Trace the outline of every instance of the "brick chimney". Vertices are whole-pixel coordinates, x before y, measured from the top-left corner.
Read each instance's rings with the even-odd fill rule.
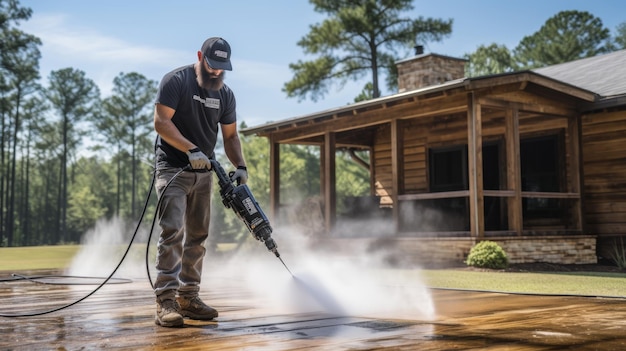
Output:
[[[465,65],[468,60],[430,53],[424,55],[422,46],[416,46],[415,49],[416,56],[396,62],[398,74],[398,92],[402,92],[440,84],[449,81],[465,77]]]

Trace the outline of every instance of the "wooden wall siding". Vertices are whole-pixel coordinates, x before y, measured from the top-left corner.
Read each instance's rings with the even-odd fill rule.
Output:
[[[584,217],[587,231],[599,235],[626,234],[626,110],[586,115],[582,117],[582,161],[584,185]]]
[[[427,161],[426,150],[426,138],[423,136],[416,133],[411,133],[409,129],[407,129],[405,135],[405,141],[406,145],[404,149],[404,187],[405,193],[422,193],[428,191],[428,180],[426,176],[428,172],[426,168]]]
[[[375,172],[374,171],[375,177],[376,195],[381,197],[381,206],[391,206],[392,204],[391,194],[393,193],[392,188],[393,180],[392,182],[391,137],[391,132],[390,125],[383,125],[378,128],[375,138],[375,142],[373,148],[373,156]]]

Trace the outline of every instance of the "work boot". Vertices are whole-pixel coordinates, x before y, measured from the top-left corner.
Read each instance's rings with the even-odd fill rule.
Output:
[[[167,299],[159,302],[157,299],[157,306],[155,322],[157,325],[165,327],[179,327],[183,326],[184,322],[183,316],[180,312],[180,307],[176,301],[172,299]]]
[[[197,320],[211,320],[214,318],[218,317],[218,312],[213,308],[207,305],[197,296],[193,297],[194,298],[177,297],[178,304],[180,305],[180,311],[183,316],[186,317]]]

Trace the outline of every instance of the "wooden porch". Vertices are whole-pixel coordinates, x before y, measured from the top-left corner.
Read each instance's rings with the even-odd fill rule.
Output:
[[[270,140],[271,218],[280,218],[280,144],[316,145],[320,148],[321,192],[325,233],[330,236],[337,224],[336,154],[338,150],[368,150],[371,181],[371,196],[378,197],[380,207],[388,207],[393,236],[427,237],[450,236],[468,237],[477,240],[492,237],[583,234],[585,225],[582,212],[580,113],[577,106],[595,100],[595,94],[531,72],[523,72],[479,78],[466,78],[297,118],[246,129],[244,133],[266,137]],[[554,141],[555,161],[558,165],[552,176],[557,182],[549,190],[530,187],[521,164],[525,159],[522,155],[523,140],[547,137]],[[419,223],[411,223],[411,217],[419,210],[409,210],[413,205],[429,201],[458,201],[464,210],[463,226],[452,230],[430,230]],[[465,150],[457,172],[463,175],[450,191],[437,185],[433,171],[434,157],[433,150],[447,150],[450,146]],[[532,218],[528,203],[552,204],[554,215]],[[485,213],[486,203],[497,208],[499,218],[492,223]],[[496,156],[486,160],[484,149],[489,143],[497,145]]]

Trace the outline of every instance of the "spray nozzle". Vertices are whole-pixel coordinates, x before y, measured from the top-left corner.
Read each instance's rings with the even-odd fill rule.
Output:
[[[277,246],[274,240],[270,237],[269,237],[264,240],[264,243],[268,250],[272,252],[277,256],[275,257],[280,257],[280,255],[278,251],[277,250]]]

